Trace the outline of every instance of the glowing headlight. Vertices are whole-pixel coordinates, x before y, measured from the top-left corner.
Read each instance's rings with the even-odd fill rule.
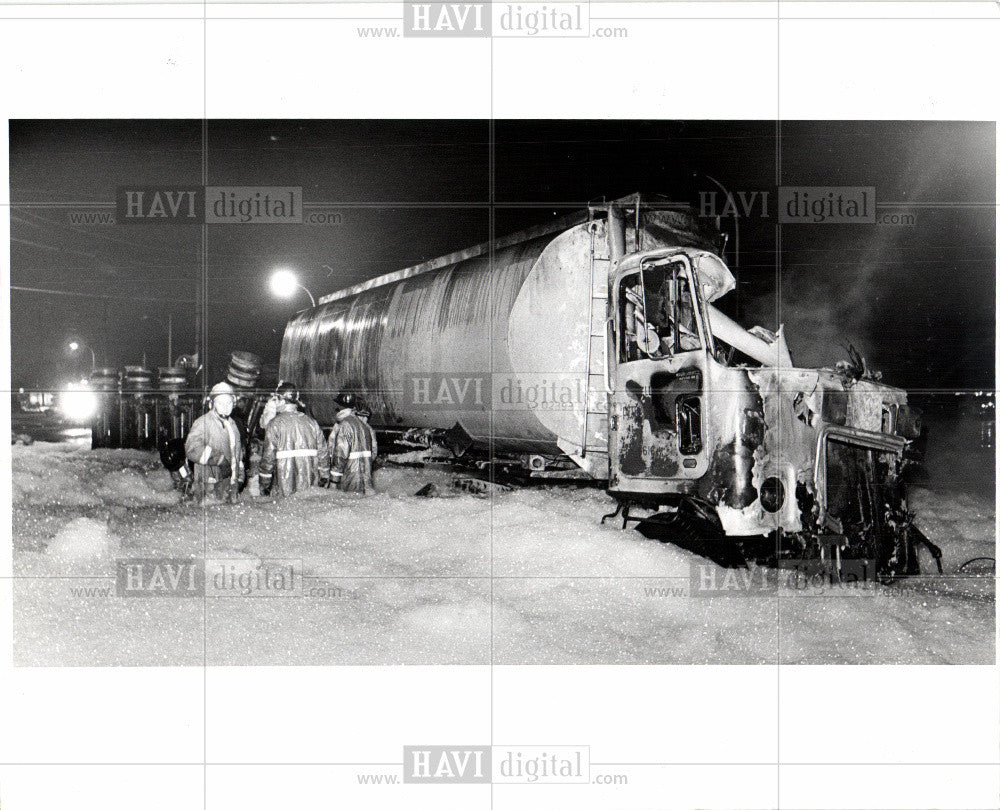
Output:
[[[70,385],[62,394],[60,401],[60,409],[67,418],[74,421],[84,422],[92,418],[97,409],[97,399],[94,393],[86,389]]]

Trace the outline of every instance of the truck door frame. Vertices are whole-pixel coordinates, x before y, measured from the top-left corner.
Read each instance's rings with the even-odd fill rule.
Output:
[[[695,264],[685,249],[669,248],[628,256],[611,275],[609,285],[606,350],[609,422],[608,441],[609,463],[609,491],[660,494],[664,492],[664,481],[672,481],[677,492],[693,490],[708,467],[708,454],[712,441],[711,423],[708,418],[711,380],[709,360],[713,356],[714,346]],[[650,364],[639,376],[648,378],[642,392],[648,396],[650,389],[648,377],[658,371],[678,372],[695,367],[700,372],[701,420],[701,447],[696,454],[684,454],[683,465],[676,473],[655,475],[647,469],[636,474],[624,473],[621,468],[621,438],[625,417],[623,398],[634,397],[625,391],[627,369],[635,369],[634,363]],[[621,359],[625,332],[621,295],[622,281],[635,274],[645,283],[644,272],[652,266],[680,263],[687,274],[695,325],[698,331],[699,347],[688,351],[676,351],[659,359],[647,358],[630,361]],[[679,345],[679,337],[675,337],[675,345]]]

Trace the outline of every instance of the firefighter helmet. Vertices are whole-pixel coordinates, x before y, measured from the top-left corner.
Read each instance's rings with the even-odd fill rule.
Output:
[[[357,399],[356,395],[350,392],[340,392],[335,399],[335,402],[343,408],[355,408],[357,405]]]
[[[175,472],[181,469],[186,463],[186,457],[184,443],[183,439],[177,438],[166,441],[162,444],[159,451],[162,464],[169,472]]]
[[[214,400],[217,396],[228,395],[235,398],[236,394],[234,389],[228,382],[219,382],[213,386],[209,393],[209,397]]]

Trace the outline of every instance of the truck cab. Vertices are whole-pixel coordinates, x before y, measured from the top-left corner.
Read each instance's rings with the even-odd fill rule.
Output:
[[[914,571],[918,568],[902,475],[906,447],[919,431],[903,390],[886,385],[859,358],[830,369],[795,368],[780,328],[775,332],[759,327],[746,330],[711,304],[736,286],[723,260],[712,251],[696,247],[660,247],[615,255],[615,211],[608,216],[613,260],[608,285],[606,333],[609,493],[625,506],[692,508],[724,536],[788,536],[803,554],[851,553],[871,559],[880,574]]]

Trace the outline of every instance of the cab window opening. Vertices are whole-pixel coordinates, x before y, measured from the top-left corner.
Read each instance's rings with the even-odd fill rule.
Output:
[[[622,341],[619,349],[622,363],[644,359],[661,359],[680,353],[697,350],[702,347],[695,311],[695,300],[692,293],[689,275],[683,263],[673,262],[644,268],[622,279],[619,290],[619,317],[625,328],[621,329]]]

